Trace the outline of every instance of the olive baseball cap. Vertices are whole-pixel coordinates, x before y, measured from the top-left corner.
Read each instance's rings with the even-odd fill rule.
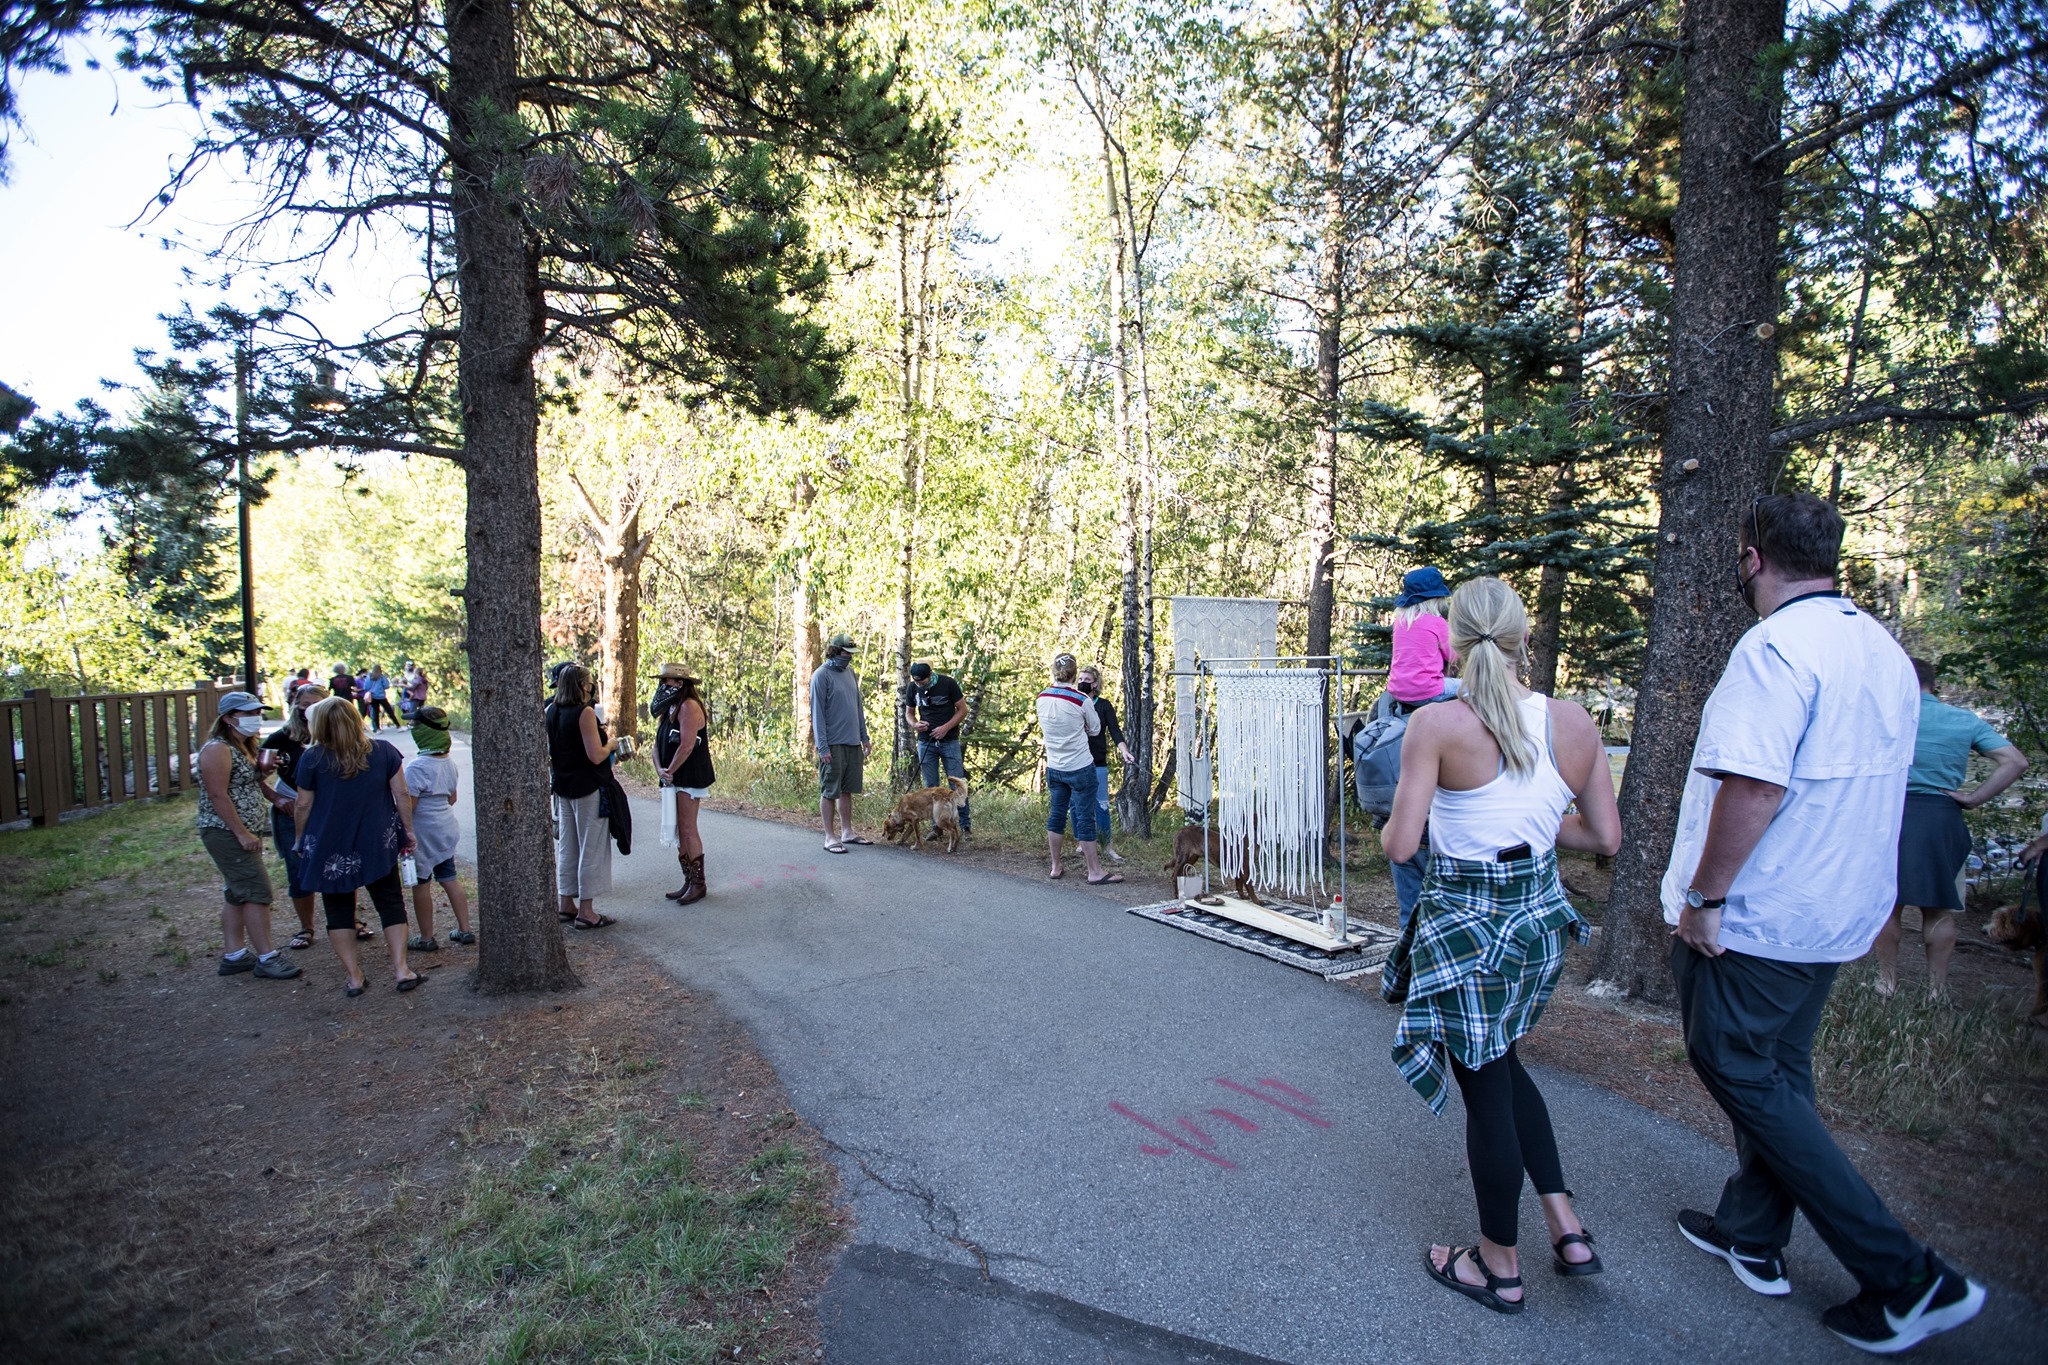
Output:
[[[858,646],[855,640],[851,635],[841,632],[831,636],[827,643],[827,650],[844,650],[850,652],[857,651]]]

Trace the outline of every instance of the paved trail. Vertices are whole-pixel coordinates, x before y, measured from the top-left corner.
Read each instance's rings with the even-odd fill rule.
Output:
[[[823,1304],[829,1360],[847,1365],[1284,1360],[1288,1362],[1862,1360],[1818,1326],[1818,1313],[1853,1287],[1802,1222],[1789,1256],[1795,1294],[1765,1301],[1678,1238],[1671,1219],[1681,1203],[1711,1207],[1731,1155],[1688,1129],[1567,1075],[1539,1069],[1574,1188],[1610,1269],[1597,1279],[1562,1281],[1549,1272],[1538,1205],[1526,1194],[1523,1219],[1529,1311],[1502,1319],[1431,1284],[1419,1266],[1425,1244],[1476,1232],[1457,1104],[1435,1120],[1387,1062],[1394,1010],[1306,974],[1140,920],[1074,884],[1035,882],[880,846],[832,856],[806,830],[730,816],[705,816],[712,897],[680,912],[659,897],[678,880],[652,801],[635,804],[640,851],[615,861],[617,930],[747,1022],[800,1112],[834,1147],[859,1226]],[[1914,1353],[1927,1362],[2043,1361],[2048,1315],[1996,1289],[1981,1320]]]

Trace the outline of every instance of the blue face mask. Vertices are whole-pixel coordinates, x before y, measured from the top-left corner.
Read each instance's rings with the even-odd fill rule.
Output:
[[[850,667],[850,656],[842,654],[829,657],[826,661],[826,665],[836,670],[844,671]]]

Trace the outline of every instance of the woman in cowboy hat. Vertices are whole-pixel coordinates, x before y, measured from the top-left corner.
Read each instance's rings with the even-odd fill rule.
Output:
[[[700,681],[679,663],[664,663],[649,705],[649,714],[656,719],[655,759],[664,787],[675,804],[683,885],[665,896],[682,905],[703,899],[708,892],[702,841],[698,826],[698,809],[716,779],[708,739],[708,712],[700,690]]]

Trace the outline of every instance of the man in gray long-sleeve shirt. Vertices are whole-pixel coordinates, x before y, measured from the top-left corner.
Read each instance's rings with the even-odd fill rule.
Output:
[[[870,845],[871,841],[853,832],[853,796],[863,790],[863,765],[870,746],[858,679],[850,667],[856,644],[851,635],[834,634],[827,644],[825,661],[811,678],[811,713],[813,737],[821,779],[821,819],[825,840],[825,851],[844,854],[847,844]],[[838,828],[835,835],[834,805],[838,807]]]

